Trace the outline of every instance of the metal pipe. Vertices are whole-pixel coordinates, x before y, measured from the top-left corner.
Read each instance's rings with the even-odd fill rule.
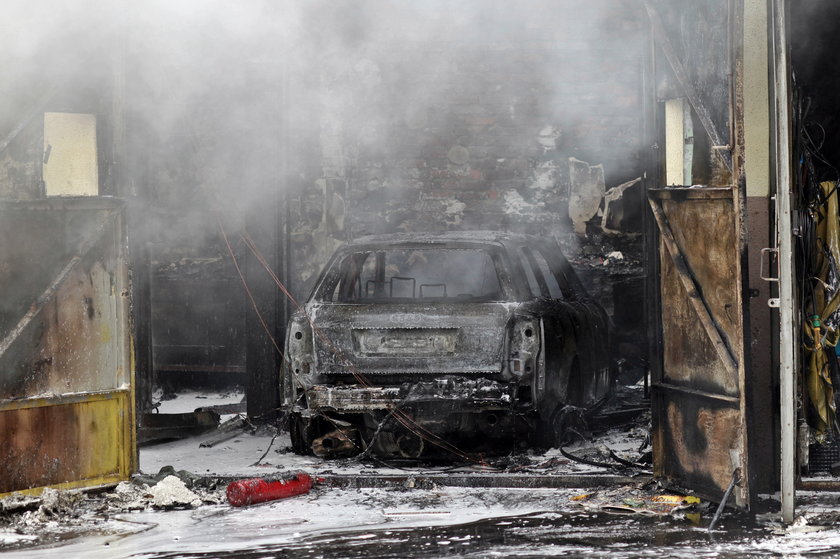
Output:
[[[779,262],[779,301],[780,329],[779,352],[781,440],[781,513],[783,522],[791,523],[794,518],[796,468],[795,464],[796,426],[795,392],[796,334],[794,324],[796,302],[794,298],[794,266],[792,244],[790,123],[788,82],[789,76],[789,67],[786,35],[785,0],[772,0],[773,18],[773,48],[774,97],[776,120],[774,143],[776,160],[775,178],[776,190],[776,221]]]
[[[708,528],[708,531],[712,531],[717,523],[728,500],[735,486],[739,484],[741,480],[740,469],[736,469],[733,473],[732,479],[722,498],[714,516]]]
[[[840,492],[840,480],[836,479],[813,479],[809,480],[802,480],[797,484],[797,488],[806,491]]]

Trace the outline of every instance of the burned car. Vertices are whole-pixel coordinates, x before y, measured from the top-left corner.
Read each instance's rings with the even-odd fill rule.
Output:
[[[338,250],[327,264],[305,305],[293,316],[288,327],[282,389],[294,451],[332,458],[364,451],[382,456],[418,457],[436,451],[484,450],[504,446],[504,441],[555,444],[569,422],[569,410],[592,409],[607,398],[612,386],[609,319],[602,307],[590,299],[556,241],[524,235],[489,232],[455,232],[435,234],[399,234],[364,237]]]

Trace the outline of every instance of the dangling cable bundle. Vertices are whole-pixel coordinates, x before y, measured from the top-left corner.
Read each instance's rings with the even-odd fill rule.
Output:
[[[797,199],[797,266],[800,271],[800,297],[803,313],[803,323],[801,345],[803,349],[802,370],[803,401],[807,403],[810,413],[805,414],[818,442],[828,442],[832,433],[840,433],[837,424],[833,373],[838,370],[834,348],[840,336],[837,326],[840,322],[840,280],[840,214],[837,195],[838,171],[820,152],[825,139],[825,130],[807,121],[811,100],[797,99],[795,156],[799,166],[795,188]],[[816,143],[811,130],[818,131],[822,135]]]

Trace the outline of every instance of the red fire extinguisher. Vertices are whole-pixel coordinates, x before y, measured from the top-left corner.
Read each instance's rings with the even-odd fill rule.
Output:
[[[312,477],[306,473],[300,472],[290,478],[277,480],[267,480],[260,478],[247,479],[235,481],[229,484],[226,490],[226,495],[230,505],[238,507],[268,501],[286,498],[307,493],[311,490],[313,483]]]

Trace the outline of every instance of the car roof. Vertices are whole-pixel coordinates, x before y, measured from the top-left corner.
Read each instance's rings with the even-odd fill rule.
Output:
[[[494,231],[476,230],[472,231],[421,232],[417,233],[401,233],[370,235],[357,238],[347,243],[346,247],[402,245],[464,243],[495,244],[506,245],[512,243],[532,243],[541,242],[546,239],[531,235]]]

